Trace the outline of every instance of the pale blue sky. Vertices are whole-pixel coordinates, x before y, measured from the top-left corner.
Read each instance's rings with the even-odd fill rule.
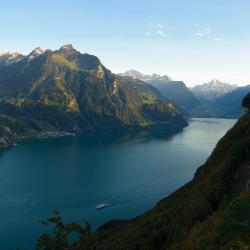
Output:
[[[106,67],[117,73],[133,68],[146,73],[157,73],[170,75],[173,79],[185,81],[189,86],[208,81],[215,77],[225,82],[243,85],[250,84],[250,75],[249,71],[250,61],[250,0],[212,0],[208,1],[196,0],[114,0],[96,0],[88,1],[84,0],[58,1],[46,0],[40,1],[32,0],[9,0],[1,1],[0,18],[0,51],[18,51],[26,54],[36,47],[56,49],[66,43],[71,43],[78,50],[98,56]]]

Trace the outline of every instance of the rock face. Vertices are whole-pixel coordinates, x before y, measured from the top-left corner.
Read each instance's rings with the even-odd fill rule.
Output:
[[[6,127],[2,125],[2,122],[0,125],[0,148],[12,146],[14,143],[11,133],[11,131],[9,127]]]
[[[4,147],[8,147],[13,145],[13,143],[11,139],[6,135],[2,135],[0,138],[0,148]]]
[[[242,106],[247,109],[249,110],[250,108],[250,93],[248,93],[245,97],[242,102]]]
[[[0,121],[2,126],[9,127],[12,134],[18,138],[31,137],[41,131],[56,131],[75,132],[75,128],[79,131],[93,129],[106,129],[125,128],[159,126],[159,125],[184,127],[186,123],[183,119],[179,110],[162,96],[157,90],[148,84],[136,79],[115,75],[107,69],[105,67],[96,56],[86,54],[82,54],[70,45],[64,45],[60,49],[55,51],[49,50],[43,50],[39,47],[34,50],[27,56],[23,56],[18,60],[10,64],[6,64],[0,68]]]

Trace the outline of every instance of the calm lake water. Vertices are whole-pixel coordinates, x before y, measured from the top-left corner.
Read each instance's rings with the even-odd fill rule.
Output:
[[[131,218],[142,213],[155,205],[159,200],[172,192],[192,178],[197,168],[204,163],[219,139],[224,135],[227,130],[233,126],[236,120],[224,119],[193,119],[188,126],[182,132],[172,135],[158,131],[157,133],[140,132],[136,133],[113,133],[85,135],[80,136],[28,141],[17,146],[0,152],[0,250],[13,250],[18,247],[22,250],[31,250],[39,234],[48,230],[44,226],[39,224],[38,220],[48,218],[53,210],[58,210],[67,222],[76,221],[80,223],[87,219],[91,222],[94,229],[103,223],[115,218],[123,219]],[[111,206],[102,210],[95,210],[96,205],[103,202],[109,202]]]

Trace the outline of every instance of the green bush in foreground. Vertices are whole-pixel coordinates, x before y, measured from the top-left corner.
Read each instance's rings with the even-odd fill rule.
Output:
[[[53,226],[54,230],[53,229],[53,234],[44,234],[39,237],[37,241],[35,249],[38,250],[62,250],[66,249],[83,250],[96,250],[96,240],[95,236],[91,232],[91,227],[89,222],[85,221],[85,224],[82,226],[75,223],[65,224],[60,216],[58,212],[54,212],[52,216],[48,219],[46,221],[42,221],[42,224],[49,226]]]

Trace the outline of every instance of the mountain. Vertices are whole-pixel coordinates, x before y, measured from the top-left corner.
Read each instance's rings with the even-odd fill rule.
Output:
[[[232,85],[225,83],[223,83],[218,80],[214,79],[208,83],[205,83],[201,85],[198,85],[190,89],[198,99],[198,100],[203,101],[211,101],[223,96],[237,88],[237,86],[236,85]]]
[[[119,75],[124,76],[132,77],[132,78],[141,80],[142,81],[146,82],[156,80],[171,81],[171,78],[169,76],[165,75],[163,76],[156,74],[149,75],[143,74],[141,72],[134,70],[129,70],[124,73],[120,73]]]
[[[75,132],[87,130],[126,128],[142,128],[155,126],[176,127],[180,128],[186,125],[179,110],[170,102],[165,99],[157,90],[150,85],[139,80],[121,76],[114,74],[105,67],[96,56],[80,53],[70,45],[64,45],[58,50],[43,50],[38,47],[26,56],[21,56],[18,60],[14,60],[10,63],[4,63],[0,69],[0,145],[8,144],[7,141],[16,141],[35,136],[40,132],[53,131]]]
[[[243,112],[241,105],[243,99],[250,91],[250,85],[243,87],[239,87],[230,92],[223,96],[209,102],[204,103],[196,107],[191,113],[192,116],[197,117],[210,117],[231,118],[237,118],[241,116]]]
[[[12,53],[8,52],[0,52],[0,68],[5,66],[10,65],[14,63],[16,63],[21,60],[21,59],[25,57],[21,54],[16,52]]]
[[[188,112],[198,105],[199,102],[192,92],[190,91],[182,81],[173,81],[169,76],[165,75],[166,76],[161,76],[156,74],[150,75],[145,75],[137,71],[133,70],[131,70],[119,75],[127,76],[131,77],[135,79],[139,79],[143,81],[148,83],[158,89],[161,94],[169,100],[173,101],[177,106],[184,110]]]
[[[246,112],[250,109],[250,91],[244,98],[242,102],[242,105]]]
[[[151,75],[146,75],[134,70],[130,70],[120,75],[131,77],[134,79],[139,79],[148,83],[154,87],[167,99],[171,101],[192,117],[205,117],[236,118],[240,117],[243,111],[241,105],[242,100],[244,97],[250,90],[249,86],[243,87],[238,87],[234,85],[223,83],[217,80],[213,80],[210,82],[202,85],[198,85],[192,88],[188,89],[185,84],[181,81],[176,81],[170,80],[169,76],[160,76],[155,74]]]
[[[45,53],[45,50],[41,49],[43,48],[38,47],[34,49],[27,57],[28,61],[30,61],[39,56]]]
[[[184,110],[188,112],[198,105],[200,103],[199,102],[192,92],[187,88],[184,82],[180,81],[173,81],[153,80],[148,82],[150,84],[160,91],[161,94],[169,100],[173,101],[177,106]]]

